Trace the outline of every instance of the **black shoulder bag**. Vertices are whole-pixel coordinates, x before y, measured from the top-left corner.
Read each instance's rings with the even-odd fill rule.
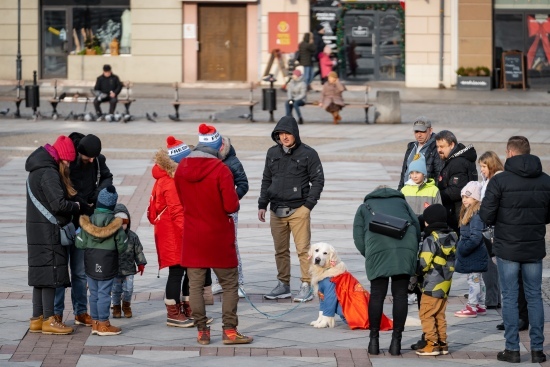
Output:
[[[366,207],[373,216],[373,217],[369,224],[369,230],[375,233],[381,234],[390,237],[398,239],[402,239],[405,235],[408,228],[411,224],[410,222],[404,219],[397,217],[380,213],[375,213],[367,203],[364,203]]]

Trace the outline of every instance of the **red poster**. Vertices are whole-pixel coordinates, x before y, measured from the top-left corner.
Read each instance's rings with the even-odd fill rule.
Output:
[[[268,19],[268,52],[272,52],[274,49],[278,49],[283,53],[293,53],[297,51],[298,47],[298,12],[280,12],[272,13],[274,12],[268,14],[269,18]]]

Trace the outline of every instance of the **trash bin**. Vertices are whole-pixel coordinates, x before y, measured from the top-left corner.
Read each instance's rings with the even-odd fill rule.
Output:
[[[263,89],[262,90],[262,94],[263,102],[262,107],[264,111],[273,111],[277,109],[276,102],[276,89],[272,88],[265,88]]]
[[[264,81],[270,82],[270,88],[262,88],[262,109],[265,111],[269,111],[270,115],[269,123],[274,121],[273,111],[277,109],[276,91],[273,86],[273,85],[276,80],[272,74],[270,74],[263,78]]]
[[[25,99],[26,107],[35,110],[39,107],[39,86],[37,85],[27,85],[29,86],[25,86]]]

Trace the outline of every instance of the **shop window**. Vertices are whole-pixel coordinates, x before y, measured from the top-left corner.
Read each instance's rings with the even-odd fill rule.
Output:
[[[85,8],[75,7],[72,10],[73,29],[72,31],[73,43],[73,48],[71,53],[86,53],[85,48],[91,48],[95,49],[100,53],[110,54],[111,53],[116,53],[117,46],[120,54],[131,54],[131,10],[125,7],[89,7]]]
[[[527,37],[526,52],[527,59],[526,68],[528,71],[528,76],[531,78],[543,78],[547,80],[550,76],[550,14],[527,14],[526,17]]]

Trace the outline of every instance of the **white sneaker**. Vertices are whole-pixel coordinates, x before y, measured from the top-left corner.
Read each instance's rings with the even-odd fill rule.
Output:
[[[239,285],[238,292],[239,299],[240,298],[245,298],[245,295],[241,289],[243,286],[244,285]]]
[[[313,299],[313,295],[312,290],[309,283],[305,282],[303,282],[301,286],[300,290],[297,296],[296,295],[293,299],[294,302],[305,302],[310,301]]]
[[[218,294],[223,292],[223,290],[220,284],[216,282],[212,284],[212,293],[213,295]]]
[[[414,293],[410,293],[412,294],[408,294],[408,304],[411,305],[417,302],[417,295]]]

